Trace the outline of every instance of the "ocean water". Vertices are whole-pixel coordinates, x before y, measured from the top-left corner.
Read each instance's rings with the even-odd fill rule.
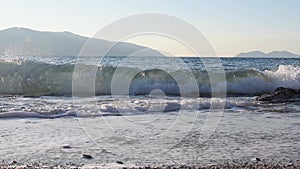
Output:
[[[134,165],[219,163],[229,160],[248,160],[257,157],[267,160],[299,160],[300,144],[300,101],[271,103],[255,101],[255,97],[267,93],[271,93],[278,87],[300,88],[300,58],[218,58],[134,57],[106,57],[101,59],[97,57],[49,56],[12,56],[6,57],[0,56],[0,153],[4,162],[15,160],[21,163],[43,162],[67,164],[71,163],[89,165],[105,165],[120,161],[129,166]],[[82,154],[92,155],[93,159],[83,159]],[[62,147],[66,145],[71,147],[67,149]]]

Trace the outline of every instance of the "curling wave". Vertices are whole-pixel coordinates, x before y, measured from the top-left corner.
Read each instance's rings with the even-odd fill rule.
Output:
[[[44,95],[61,96],[72,96],[72,79],[75,64],[51,64],[25,60],[16,62],[0,61],[0,95],[17,95],[40,96]],[[274,91],[277,87],[300,88],[300,66],[281,65],[275,70],[266,70],[262,71],[254,69],[237,70],[233,71],[227,71],[225,75],[227,82],[221,81],[215,83],[227,83],[227,93],[237,95],[255,95]],[[122,78],[127,79],[131,76],[132,72],[139,72],[131,81],[129,92],[132,95],[139,95],[148,94],[155,89],[160,89],[167,95],[180,95],[180,89],[175,79],[180,78],[184,80],[189,72],[189,70],[177,70],[172,72],[172,76],[168,73],[162,70],[155,69],[143,70],[137,68],[125,67],[118,68],[122,74]],[[107,95],[111,94],[111,81],[117,68],[113,66],[100,66],[98,69],[95,82],[95,93],[98,95]],[[191,93],[199,91],[202,94],[210,94],[211,90],[209,76],[206,71],[192,70],[194,76],[198,85],[198,89],[190,88],[188,78],[183,86],[189,88]]]

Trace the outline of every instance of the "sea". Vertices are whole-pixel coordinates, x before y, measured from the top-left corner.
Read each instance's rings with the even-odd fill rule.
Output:
[[[158,57],[144,56],[124,57],[120,56],[100,57],[54,56],[0,56],[0,151],[2,163],[8,164],[12,161],[21,164],[37,164],[93,166],[123,166],[190,165],[224,163],[228,161],[248,161],[254,159],[277,162],[282,161],[298,161],[300,156],[300,100],[277,102],[257,101],[256,97],[274,92],[278,87],[300,89],[300,58],[247,58],[225,57],[217,58],[195,57]]]

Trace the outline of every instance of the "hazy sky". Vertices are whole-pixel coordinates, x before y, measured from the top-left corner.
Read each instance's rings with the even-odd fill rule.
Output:
[[[241,52],[255,50],[260,50],[266,52],[274,50],[286,50],[300,54],[300,0],[184,0],[110,0],[24,0],[0,0],[1,4],[0,9],[0,29],[4,29],[10,27],[24,27],[38,30],[57,31],[70,31],[85,36],[91,36],[104,26],[120,18],[135,14],[153,12],[162,13],[172,15],[183,19],[197,27],[209,40],[216,50],[219,55],[228,56],[235,55]],[[178,49],[173,52],[183,55],[189,55],[183,50]],[[135,42],[145,45],[152,46],[155,41],[143,44],[140,39]]]

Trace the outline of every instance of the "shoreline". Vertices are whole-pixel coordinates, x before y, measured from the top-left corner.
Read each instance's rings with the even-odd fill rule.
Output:
[[[248,161],[237,160],[227,161],[220,163],[211,164],[213,163],[194,164],[196,165],[188,164],[173,164],[175,165],[170,164],[166,165],[162,164],[156,165],[127,165],[120,161],[116,161],[116,163],[98,164],[78,164],[72,163],[62,164],[34,163],[31,164],[27,163],[18,163],[17,161],[13,161],[9,163],[5,163],[3,160],[0,165],[0,169],[28,169],[26,168],[35,169],[59,169],[63,168],[70,169],[85,169],[118,168],[122,168],[137,169],[135,168],[144,169],[201,169],[235,169],[239,168],[250,169],[275,169],[273,168],[284,169],[286,168],[291,169],[300,169],[300,160],[282,161],[274,161],[262,160],[258,158],[255,158]]]
[[[100,169],[107,168],[105,169],[114,168],[120,168],[137,169],[135,168],[144,169],[197,169],[223,169],[234,168],[239,169],[237,168],[250,169],[271,169],[275,168],[282,169],[288,168],[289,169],[300,169],[300,164],[290,163],[272,163],[250,162],[234,163],[230,162],[232,163],[219,164],[187,165],[165,165],[153,166],[149,165],[143,166],[129,166],[117,164],[113,164],[93,165],[56,165],[38,164],[32,165],[28,164],[24,165],[0,165],[0,169],[28,169],[26,168],[35,169],[88,169]]]

